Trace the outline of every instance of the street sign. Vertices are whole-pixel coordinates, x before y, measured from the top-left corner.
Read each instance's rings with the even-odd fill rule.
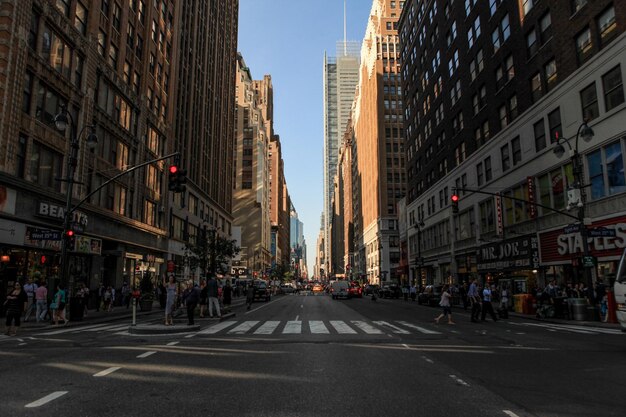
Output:
[[[167,263],[167,272],[175,272],[175,264],[173,260],[169,260]]]
[[[610,229],[603,227],[596,227],[598,228],[589,229],[588,233],[589,237],[616,237],[616,233],[615,229]]]
[[[580,224],[578,223],[574,224],[567,225],[563,230],[564,235],[565,234],[569,234],[578,233],[580,232]]]
[[[30,235],[30,240],[36,241],[53,240],[61,240],[61,233],[60,231],[32,228]]]
[[[582,259],[582,263],[584,268],[592,268],[596,266],[596,258],[593,256],[583,256]]]

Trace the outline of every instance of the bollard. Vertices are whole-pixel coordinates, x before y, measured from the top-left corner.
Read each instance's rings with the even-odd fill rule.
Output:
[[[132,326],[136,326],[136,314],[137,302],[137,298],[133,297],[132,300],[132,308]]]

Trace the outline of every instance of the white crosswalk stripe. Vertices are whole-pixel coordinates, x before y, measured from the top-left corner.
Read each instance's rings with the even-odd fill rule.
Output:
[[[258,321],[246,321],[232,329],[227,333],[232,334],[244,334],[246,333],[252,328],[260,322]]]
[[[404,321],[398,321],[398,323],[406,327],[412,328],[417,330],[422,333],[427,334],[441,334],[441,332],[433,331],[420,326],[414,325]]]
[[[196,334],[215,334],[222,330],[223,330],[237,323],[236,321],[224,321],[200,331]]]
[[[380,326],[387,327],[391,328],[393,333],[400,334],[409,334],[410,332],[406,330],[400,328],[387,322],[383,321],[374,321],[374,323]]]
[[[280,321],[267,321],[253,333],[256,334],[261,334],[265,335],[272,334],[276,328],[277,328],[280,323]]]
[[[352,321],[353,324],[363,331],[368,334],[382,334],[385,333],[381,330],[375,327],[364,321]]]
[[[331,326],[340,334],[356,334],[357,332],[346,324],[344,321],[330,321]]]
[[[509,322],[509,324],[518,326],[542,328],[550,332],[559,331],[581,334],[605,334],[620,335],[625,334],[619,329],[605,328],[601,327],[587,326],[563,324],[547,323],[530,323]]]
[[[311,333],[316,334],[328,334],[330,333],[328,329],[325,325],[323,321],[309,321],[309,326]]]
[[[300,334],[302,329],[302,321],[288,321],[282,333],[285,334]]]

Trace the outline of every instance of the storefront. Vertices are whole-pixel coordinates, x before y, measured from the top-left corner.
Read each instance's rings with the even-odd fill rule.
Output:
[[[477,255],[477,271],[482,277],[484,282],[497,285],[505,285],[512,290],[512,294],[525,293],[537,285],[537,279],[540,263],[538,238],[534,235],[526,235],[497,242],[493,242],[480,246]]]
[[[541,264],[546,271],[546,279],[554,278],[560,286],[569,283],[584,282],[583,267],[583,258],[584,254],[583,243],[580,231],[580,226],[576,224],[540,233]],[[592,269],[594,276],[602,278],[605,284],[612,284],[614,279],[619,259],[626,245],[626,216],[622,215],[592,222],[587,228],[589,250],[595,265]]]

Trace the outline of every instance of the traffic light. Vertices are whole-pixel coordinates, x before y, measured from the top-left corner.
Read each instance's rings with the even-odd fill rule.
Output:
[[[168,190],[178,193],[184,192],[186,189],[186,185],[187,180],[186,176],[188,171],[181,169],[176,165],[171,165],[169,168]]]
[[[68,229],[65,233],[66,245],[67,250],[74,250],[75,246],[75,233],[72,229]]]
[[[459,209],[458,207],[459,197],[457,194],[452,194],[451,199],[452,211],[454,214],[458,213]]]

